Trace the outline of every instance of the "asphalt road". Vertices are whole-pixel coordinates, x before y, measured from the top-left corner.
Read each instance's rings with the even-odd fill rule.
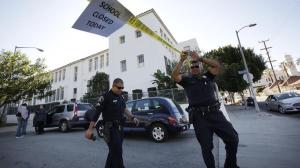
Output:
[[[72,131],[68,133],[61,133],[56,129],[52,130],[48,130],[44,135],[36,135],[32,132],[21,139],[16,139],[14,131],[0,134],[0,159],[1,167],[6,168],[63,168],[70,167],[74,168],[95,167],[104,167],[108,149],[103,140],[93,142],[85,139],[84,136],[84,130],[80,129]],[[124,161],[126,167],[164,168],[169,167],[178,168],[187,167],[191,168],[204,167],[201,155],[201,151],[200,147],[196,141],[193,129],[180,135],[171,137],[166,143],[157,143],[153,142],[143,133],[134,134],[130,133],[126,134],[123,146],[124,154]]]
[[[256,113],[253,107],[246,110],[241,106],[226,106],[227,110],[234,126],[239,134],[240,140],[238,155],[238,163],[243,168],[264,168],[268,167],[277,168],[295,168],[300,165],[300,113],[284,115],[277,112],[266,112]],[[84,139],[84,129],[79,129],[66,133],[59,132],[58,129],[47,129],[46,133],[42,135],[36,135],[31,131],[23,139],[15,139],[15,132],[11,129],[4,130],[0,127],[0,167],[7,168],[64,168],[68,167],[77,168],[100,168],[104,167],[108,149],[106,145],[102,140],[94,142]],[[130,168],[205,168],[202,158],[200,147],[192,129],[179,135],[171,137],[166,143],[155,143],[149,139],[148,135],[141,133],[136,134],[132,133],[126,134],[123,146],[125,167]],[[225,157],[224,144],[216,138],[214,142],[216,161],[222,165]]]

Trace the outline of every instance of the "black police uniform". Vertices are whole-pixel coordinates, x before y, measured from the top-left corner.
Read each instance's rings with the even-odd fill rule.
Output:
[[[213,133],[215,133],[223,140],[225,144],[226,154],[226,158],[224,168],[238,168],[236,162],[236,156],[238,144],[238,134],[233,127],[231,123],[227,121],[223,114],[220,110],[220,104],[217,97],[216,86],[214,82],[215,75],[211,74],[210,72],[206,72],[201,76],[183,76],[181,81],[178,83],[184,88],[188,98],[189,104],[188,110],[190,118],[190,122],[193,123],[194,128],[197,139],[201,146],[203,156],[205,163],[208,168],[215,168],[215,164],[214,157],[212,152],[213,146]]]
[[[104,123],[104,138],[109,147],[109,151],[106,162],[105,167],[106,168],[124,168],[122,154],[123,131],[124,115],[124,111],[126,107],[125,101],[121,95],[114,94],[111,90],[107,92],[107,93],[100,97],[100,105],[96,106],[96,112],[93,118],[94,123],[98,120],[100,114],[102,113],[102,115]]]

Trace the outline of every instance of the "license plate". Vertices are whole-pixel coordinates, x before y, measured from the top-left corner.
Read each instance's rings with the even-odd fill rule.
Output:
[[[79,118],[79,120],[84,120],[84,118]]]

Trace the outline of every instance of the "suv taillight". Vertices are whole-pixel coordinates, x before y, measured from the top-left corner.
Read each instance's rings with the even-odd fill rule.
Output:
[[[169,116],[168,118],[168,122],[169,124],[174,126],[175,125],[177,124],[177,120],[174,118]]]
[[[75,104],[74,113],[75,116],[79,115],[78,114],[78,108],[77,104]]]

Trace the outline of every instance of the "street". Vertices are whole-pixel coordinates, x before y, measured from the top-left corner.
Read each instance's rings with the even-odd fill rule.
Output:
[[[300,163],[299,157],[300,153],[300,114],[283,115],[276,112],[265,112],[257,113],[252,106],[245,111],[242,106],[232,106],[230,105],[226,107],[230,118],[240,137],[240,141],[238,155],[238,164],[243,168],[263,168],[267,167],[278,168],[288,168],[297,167]],[[85,139],[83,129],[76,129],[66,133],[59,132],[58,129],[47,129],[46,133],[42,135],[35,135],[34,132],[29,132],[23,139],[15,139],[15,131],[3,131],[4,128],[0,128],[0,161],[1,167],[8,168],[61,168],[70,167],[74,168],[93,167],[104,167],[105,162],[108,149],[103,140],[93,142]],[[123,146],[124,158],[125,166],[129,168],[141,167],[146,168],[164,168],[168,167],[177,168],[194,168],[205,167],[202,159],[200,146],[197,142],[193,130],[190,130],[179,135],[170,137],[166,143],[154,143],[148,136],[143,133],[130,133],[126,134]],[[216,138],[214,142],[216,161],[220,163],[221,168],[225,158],[224,144]]]

